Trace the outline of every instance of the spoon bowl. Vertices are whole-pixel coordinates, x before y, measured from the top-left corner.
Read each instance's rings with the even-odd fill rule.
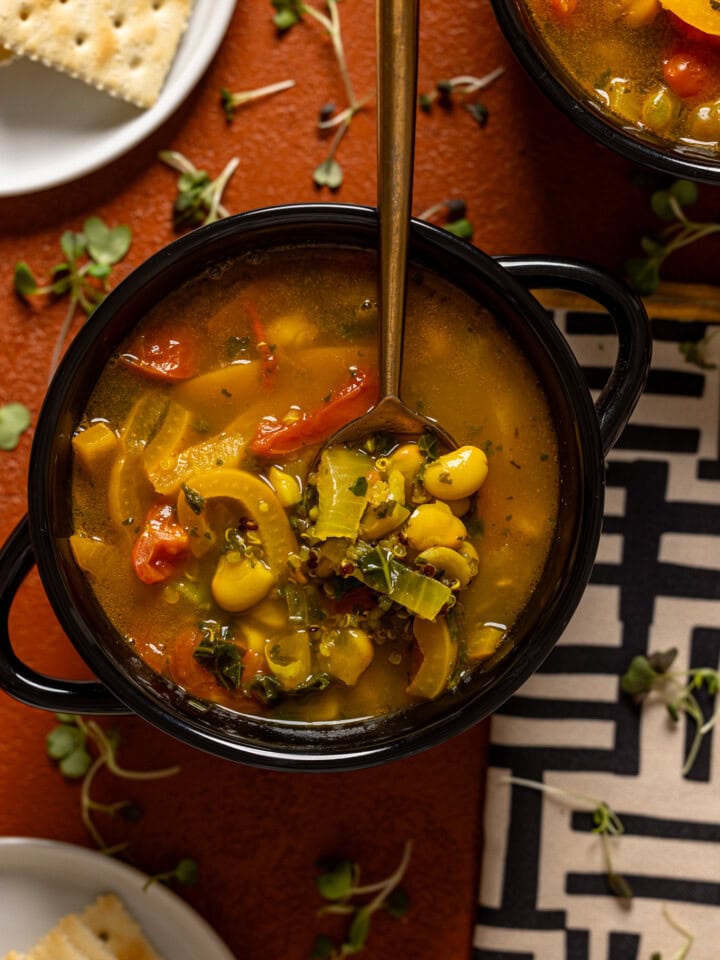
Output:
[[[344,426],[326,441],[316,458],[318,463],[323,450],[332,445],[358,443],[374,433],[386,433],[399,437],[411,437],[428,433],[434,436],[442,448],[452,449],[457,446],[451,435],[435,421],[419,414],[407,406],[399,396],[406,298],[408,247],[412,190],[417,84],[417,68],[419,0],[377,0],[376,47],[377,73],[377,177],[378,181],[379,261],[378,343],[380,376],[380,399],[369,411]]]

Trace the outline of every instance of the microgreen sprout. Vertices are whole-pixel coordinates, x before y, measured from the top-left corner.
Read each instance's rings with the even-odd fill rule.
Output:
[[[162,872],[149,877],[143,885],[143,890],[147,890],[153,883],[159,882],[165,884],[175,881],[184,886],[192,886],[197,883],[199,872],[198,862],[191,858],[182,858],[172,870]]]
[[[678,347],[681,353],[685,358],[686,362],[696,366],[704,370],[717,369],[717,364],[708,360],[708,347],[713,339],[720,331],[716,329],[711,332],[706,332],[704,336],[699,340],[695,341],[686,341],[679,343]]]
[[[23,261],[17,263],[14,272],[14,287],[17,294],[26,301],[37,295],[50,295],[57,298],[69,294],[68,308],[53,350],[50,366],[50,377],[54,373],[75,314],[79,306],[88,316],[105,297],[109,289],[108,280],[112,267],[126,255],[131,243],[131,232],[129,226],[108,227],[100,217],[94,216],[86,219],[81,232],[65,231],[60,238],[60,246],[65,259],[51,268],[51,283],[40,285],[30,267]]]
[[[654,293],[660,281],[660,267],[673,252],[720,231],[720,223],[712,222],[692,221],[687,216],[683,208],[696,204],[698,197],[698,188],[693,182],[686,180],[675,180],[669,187],[654,191],[650,198],[651,209],[658,219],[669,224],[656,235],[642,237],[640,243],[642,255],[628,259],[625,265],[627,276],[639,294],[645,296]]]
[[[611,838],[622,836],[624,829],[621,819],[606,802],[586,795],[572,793],[551,785],[523,778],[510,776],[505,778],[502,782],[539,791],[566,805],[577,804],[590,809],[592,813],[593,828],[592,832],[600,837],[605,864],[607,881],[610,891],[625,905],[629,905],[633,896],[633,891],[625,877],[615,870],[612,857]]]
[[[466,216],[467,211],[465,199],[457,198],[451,198],[435,204],[419,214],[419,219],[439,223],[449,232],[464,239],[471,240],[473,235],[473,226]]]
[[[355,115],[369,102],[371,95],[361,99],[356,98],[347,65],[338,6],[338,0],[326,0],[327,14],[313,5],[299,0],[271,0],[275,12],[273,21],[279,30],[286,31],[296,25],[306,15],[315,20],[329,35],[340,73],[348,105],[336,113],[334,105],[326,104],[320,110],[317,126],[320,132],[335,129],[326,157],[313,171],[313,181],[319,189],[325,186],[332,190],[337,190],[343,182],[343,170],[336,157],[339,146]]]
[[[23,432],[29,427],[31,420],[30,411],[20,402],[11,402],[0,407],[0,450],[10,451],[16,448]]]
[[[418,105],[420,110],[426,113],[430,113],[435,103],[446,109],[450,109],[455,101],[459,100],[463,107],[467,110],[480,126],[486,126],[489,114],[488,107],[481,101],[468,99],[489,86],[503,74],[505,68],[499,67],[482,77],[477,77],[469,75],[462,75],[438,81],[430,92],[418,94]]]
[[[121,852],[129,845],[126,841],[109,846],[93,820],[93,813],[103,813],[110,816],[121,815],[129,821],[138,819],[140,811],[136,804],[128,800],[122,800],[110,803],[102,803],[93,799],[90,794],[93,782],[98,773],[104,769],[118,778],[136,781],[153,780],[175,775],[181,769],[177,766],[157,770],[143,771],[127,770],[116,761],[119,736],[116,731],[105,731],[95,720],[87,720],[77,715],[57,714],[58,724],[47,735],[46,746],[49,757],[58,762],[58,768],[65,778],[81,780],[81,814],[84,825],[101,852],[111,855]]]
[[[676,921],[667,908],[663,904],[662,914],[667,923],[684,938],[684,942],[672,956],[669,960],[685,960],[689,953],[694,943],[694,938],[693,934]],[[662,956],[660,952],[656,952],[651,955],[650,960],[663,960]]]
[[[720,683],[720,674],[717,669],[704,667],[691,669],[687,671],[669,671],[678,654],[675,648],[648,656],[640,655],[634,657],[628,669],[621,679],[621,689],[641,702],[651,693],[656,694],[665,706],[674,723],[678,722],[680,715],[685,712],[695,724],[695,734],[682,770],[683,775],[687,776],[695,763],[703,738],[715,725],[720,715],[720,709],[716,708],[710,717],[706,719],[694,693],[704,688],[712,696],[717,694]]]
[[[250,103],[289,89],[295,86],[295,80],[289,79],[246,91],[232,92],[224,87],[220,90],[221,105],[228,123],[232,122],[237,109]]]
[[[231,158],[219,176],[213,180],[205,170],[199,170],[182,154],[176,151],[167,150],[159,152],[159,159],[180,174],[177,183],[177,194],[172,208],[173,224],[176,230],[196,227],[214,222],[229,215],[229,212],[222,203],[222,195],[239,162],[239,158]]]
[[[338,946],[325,934],[318,935],[313,946],[312,957],[316,960],[336,960],[363,950],[370,931],[371,918],[378,910],[383,910],[396,919],[403,917],[409,908],[409,899],[400,884],[409,864],[412,851],[412,841],[406,841],[399,865],[386,879],[370,884],[360,884],[360,868],[358,864],[349,860],[321,858],[318,863],[317,889],[327,903],[318,911],[319,915],[338,914],[349,918],[344,941]]]

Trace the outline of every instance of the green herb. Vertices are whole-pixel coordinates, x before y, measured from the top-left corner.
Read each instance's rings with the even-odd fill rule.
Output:
[[[14,287],[17,294],[25,300],[38,295],[49,295],[58,298],[69,294],[69,305],[53,350],[50,367],[50,375],[55,371],[68,333],[78,307],[89,316],[106,295],[109,289],[108,279],[113,266],[125,256],[131,244],[131,229],[124,225],[109,228],[97,215],[85,220],[82,232],[65,231],[60,237],[60,246],[64,259],[51,268],[51,283],[40,285],[30,267],[24,262],[17,262],[14,273]]]
[[[229,215],[229,212],[222,203],[222,195],[239,162],[239,158],[232,158],[214,181],[205,170],[196,169],[192,163],[179,152],[166,150],[159,153],[159,159],[180,174],[177,181],[177,194],[172,207],[173,224],[176,230],[192,228],[214,222]]]
[[[142,890],[147,890],[153,883],[158,882],[165,884],[169,884],[173,880],[184,886],[193,886],[198,882],[199,868],[197,861],[192,858],[182,858],[172,870],[162,872],[149,877],[143,886]]]
[[[694,938],[693,934],[677,922],[672,916],[666,906],[663,905],[662,912],[663,917],[670,926],[684,938],[684,942],[672,956],[669,960],[685,960],[689,953],[694,943]],[[662,960],[662,956],[660,952],[656,952],[651,955],[650,960]]]
[[[366,477],[362,476],[356,479],[349,489],[355,496],[363,497],[367,494],[368,486],[368,482]]]
[[[141,809],[132,801],[122,800],[111,803],[101,803],[92,799],[91,794],[92,783],[99,772],[104,769],[118,778],[139,781],[159,779],[177,774],[181,768],[176,766],[159,770],[143,771],[128,770],[118,763],[116,755],[120,737],[116,731],[106,731],[94,720],[86,720],[79,716],[67,714],[57,714],[56,718],[59,722],[46,736],[46,747],[48,756],[58,763],[58,769],[67,779],[81,779],[81,816],[88,833],[102,852],[111,855],[125,850],[129,843],[123,842],[111,846],[107,844],[93,819],[93,813],[103,813],[110,816],[119,814],[129,821],[138,819]]]
[[[438,450],[438,442],[437,437],[433,434],[426,432],[418,439],[417,444],[418,448],[428,462],[437,460],[439,455]]]
[[[205,506],[205,498],[192,488],[185,483],[181,483],[181,489],[184,494],[187,503],[194,514],[199,515],[203,512]]]
[[[225,87],[220,90],[221,103],[227,122],[231,123],[234,118],[235,110],[249,103],[272,95],[294,87],[295,81],[290,79],[247,91],[231,92]]]
[[[468,101],[468,99],[489,86],[504,73],[504,68],[500,67],[481,77],[466,75],[457,76],[452,78],[438,81],[431,91],[419,94],[418,105],[421,111],[425,113],[431,113],[434,104],[449,110],[457,99],[481,127],[486,125],[489,114],[487,106],[479,100]]]
[[[319,959],[336,960],[361,951],[365,946],[370,933],[372,916],[379,910],[384,910],[391,916],[398,919],[406,914],[409,907],[409,899],[406,893],[399,885],[408,867],[412,850],[412,842],[407,840],[398,868],[386,879],[370,884],[360,884],[360,868],[358,864],[350,860],[322,858],[317,863],[319,872],[316,883],[319,893],[327,903],[318,911],[319,915],[336,914],[348,917],[348,923],[342,944],[337,945],[324,933],[316,937],[311,956]]]
[[[696,204],[698,197],[698,187],[689,180],[675,180],[668,188],[654,191],[650,198],[650,207],[657,218],[670,224],[653,236],[643,236],[640,241],[642,255],[627,259],[625,266],[627,276],[639,294],[645,296],[654,293],[660,281],[660,269],[665,260],[675,251],[720,231],[720,223],[713,222],[691,221],[682,208]]]
[[[31,420],[30,412],[22,403],[12,402],[0,407],[0,450],[11,451],[16,448],[23,432],[29,427]]]
[[[473,225],[466,217],[466,201],[461,198],[452,198],[438,203],[426,209],[419,215],[419,219],[431,222],[437,222],[449,232],[464,239],[471,240],[473,235]],[[437,221],[439,216],[441,220]]]
[[[705,370],[716,369],[718,364],[708,361],[707,354],[707,349],[711,341],[720,331],[714,330],[713,332],[707,333],[698,341],[687,341],[679,343],[678,347],[680,352],[685,358],[686,362]]]
[[[250,692],[257,700],[265,705],[270,705],[277,702],[281,697],[281,692],[279,682],[276,678],[269,675],[258,675],[251,680],[250,685]]]
[[[313,181],[318,188],[327,187],[335,192],[343,183],[343,171],[336,157],[339,146],[354,117],[370,100],[369,96],[361,100],[356,98],[347,66],[337,0],[326,0],[327,14],[312,5],[301,0],[271,0],[275,13],[272,21],[279,30],[286,31],[300,22],[304,15],[311,17],[325,30],[330,38],[342,81],[348,105],[338,112],[324,108],[320,112],[317,128],[321,133],[335,128],[335,133],[329,145],[328,152],[323,161],[317,165],[313,173]]]
[[[648,656],[640,655],[634,657],[628,669],[621,679],[621,689],[641,703],[649,694],[656,694],[663,703],[674,722],[678,721],[681,714],[686,713],[695,723],[695,735],[682,770],[683,775],[687,776],[695,762],[704,736],[714,727],[720,715],[720,709],[716,708],[712,715],[706,720],[694,692],[704,688],[710,696],[716,695],[720,686],[720,673],[716,669],[705,667],[691,669],[687,671],[669,671],[678,654],[675,648]]]
[[[624,828],[620,818],[607,803],[592,797],[568,792],[563,789],[532,780],[510,776],[505,778],[502,782],[539,791],[566,805],[573,803],[592,808],[593,832],[600,836],[605,864],[607,881],[610,891],[626,905],[631,903],[633,892],[627,880],[614,869],[611,851],[610,839],[622,836]]]
[[[202,639],[193,652],[193,656],[199,663],[213,674],[218,683],[226,689],[236,689],[240,683],[243,669],[242,660],[242,650],[232,639],[232,630],[227,626],[221,625],[214,621],[204,621],[199,624]]]

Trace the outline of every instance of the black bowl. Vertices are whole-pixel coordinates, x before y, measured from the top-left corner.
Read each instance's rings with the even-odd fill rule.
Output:
[[[188,278],[234,256],[290,244],[318,244],[375,249],[378,219],[374,209],[336,204],[310,204],[255,210],[192,232],[154,255],[116,288],[98,308],[69,349],[51,385],[39,417],[29,468],[28,513],[0,553],[0,686],[17,699],[40,708],[69,713],[134,712],[176,738],[225,758],[281,769],[351,769],[405,756],[444,740],[488,715],[516,690],[549,653],[575,609],[589,578],[599,536],[603,509],[604,455],[615,441],[642,390],[650,359],[650,333],[642,305],[628,290],[591,266],[556,260],[514,257],[498,262],[441,229],[418,221],[411,224],[411,259],[449,278],[496,314],[530,359],[548,397],[559,438],[562,483],[560,517],[551,551],[537,589],[512,632],[512,642],[454,694],[382,718],[307,724],[244,716],[192,698],[143,664],[107,620],[69,550],[71,438],[102,368],[131,327],[163,297]],[[63,681],[38,674],[14,656],[6,624],[14,593],[34,561],[60,624],[100,682]],[[618,361],[595,407],[574,357],[550,318],[525,287],[564,287],[585,293],[607,306],[614,318],[619,338]]]
[[[616,115],[590,96],[559,62],[540,32],[524,0],[491,0],[497,20],[516,57],[546,96],[576,124],[602,144],[631,160],[669,175],[713,184],[720,183],[720,156],[707,148],[667,140]]]

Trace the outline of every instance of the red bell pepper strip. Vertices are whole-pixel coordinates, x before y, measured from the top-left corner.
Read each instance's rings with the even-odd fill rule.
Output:
[[[174,520],[174,506],[167,504],[155,504],[148,512],[144,527],[133,546],[131,556],[134,571],[140,580],[147,584],[159,583],[171,577],[175,571],[177,563],[187,555],[190,545],[188,532]]]
[[[122,356],[123,360],[147,376],[164,381],[183,381],[194,376],[197,371],[195,336],[187,328],[181,329],[174,328],[172,332],[164,330],[150,331],[143,332]]]
[[[264,325],[254,304],[248,300],[245,306],[250,319],[256,343],[255,344],[262,361],[262,376],[263,384],[266,388],[272,386],[278,363],[273,347],[269,342]]]
[[[317,410],[303,413],[299,419],[287,424],[279,422],[274,418],[263,418],[250,445],[251,451],[260,456],[270,456],[288,454],[303,448],[321,443],[346,424],[364,413],[377,401],[378,381],[374,371],[358,368],[347,383],[333,392],[327,402]]]

